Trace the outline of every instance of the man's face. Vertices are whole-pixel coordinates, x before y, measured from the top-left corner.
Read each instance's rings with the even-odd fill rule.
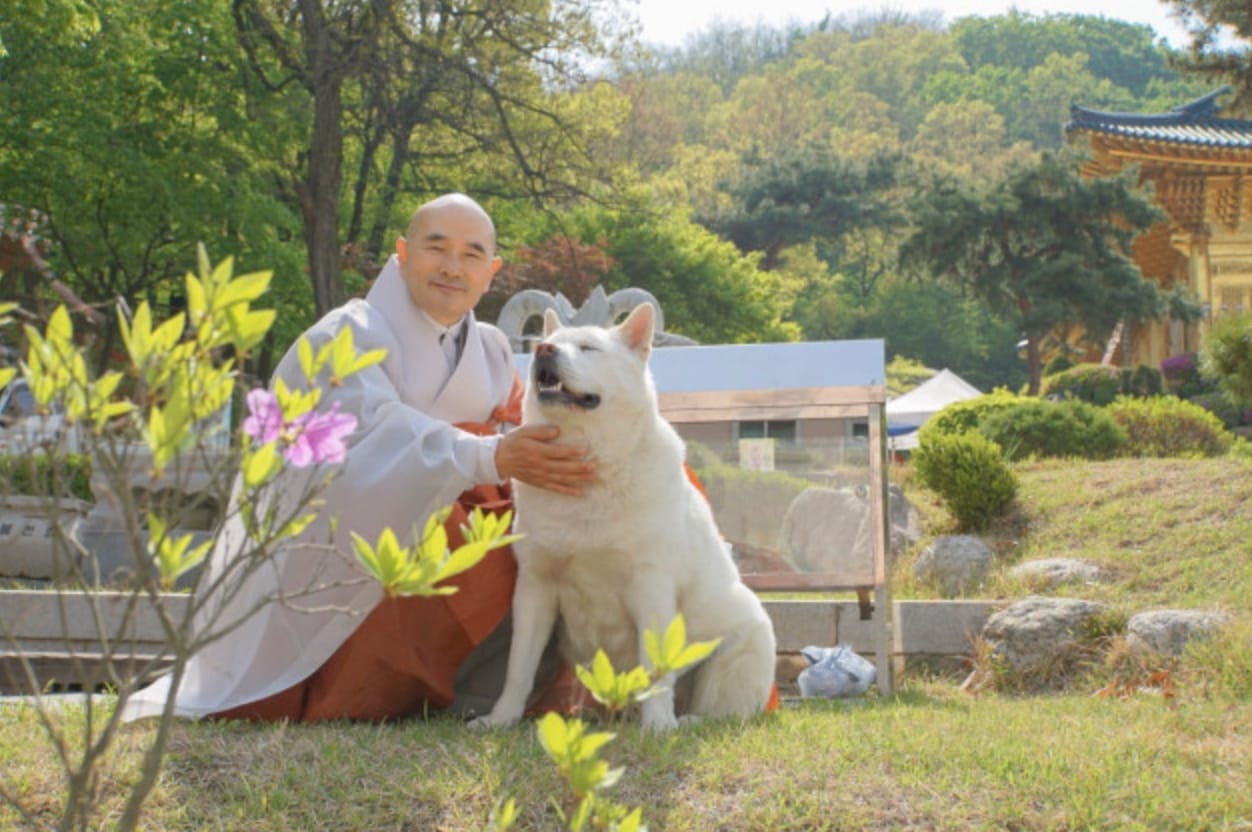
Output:
[[[397,240],[397,253],[401,272],[413,301],[435,320],[446,326],[454,324],[473,308],[488,289],[502,261],[494,255],[494,232],[487,218],[470,206],[455,203],[424,208],[406,237]]]

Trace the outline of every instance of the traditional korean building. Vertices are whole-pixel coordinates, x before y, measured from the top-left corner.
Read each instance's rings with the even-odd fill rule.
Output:
[[[1074,105],[1065,131],[1070,139],[1089,138],[1092,156],[1083,173],[1094,176],[1115,174],[1128,165],[1139,165],[1139,181],[1153,184],[1155,199],[1169,217],[1137,238],[1131,255],[1145,276],[1165,288],[1188,286],[1204,306],[1204,319],[1190,326],[1177,321],[1152,322],[1119,332],[1103,357],[1115,364],[1159,366],[1161,359],[1195,349],[1206,325],[1220,315],[1252,310],[1252,121],[1220,118],[1217,98],[1231,90],[1225,87],[1161,114],[1132,114],[1103,112]]]

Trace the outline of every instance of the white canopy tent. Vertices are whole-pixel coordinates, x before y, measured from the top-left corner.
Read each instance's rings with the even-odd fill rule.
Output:
[[[981,392],[950,370],[945,368],[911,391],[887,401],[886,408],[888,427],[888,445],[891,450],[907,450],[917,447],[917,430],[933,415],[951,403],[981,396]]]

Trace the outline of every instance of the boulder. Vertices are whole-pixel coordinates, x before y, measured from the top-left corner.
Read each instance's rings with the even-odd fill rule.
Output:
[[[920,581],[926,583],[936,582],[945,598],[953,598],[969,592],[978,586],[993,558],[993,552],[980,538],[966,535],[939,537],[922,552],[914,566],[914,575]]]
[[[1196,610],[1168,609],[1138,613],[1131,617],[1127,626],[1127,641],[1132,650],[1139,654],[1154,653],[1169,656],[1180,656],[1190,642],[1208,637],[1226,621],[1225,616],[1219,613]]]
[[[837,489],[814,487],[801,492],[789,505],[780,528],[777,549],[803,571],[833,574],[836,581],[844,585],[871,585],[873,581],[873,555],[869,503],[852,489]]]
[[[1016,672],[1027,672],[1043,667],[1077,641],[1083,624],[1087,619],[1103,610],[1103,604],[1076,599],[1030,596],[989,617],[982,634],[993,656],[1003,661]]]
[[[1010,576],[1040,584],[1048,588],[1069,583],[1086,583],[1099,581],[1103,576],[1099,567],[1086,561],[1072,558],[1043,558],[1020,563],[1008,571]]]

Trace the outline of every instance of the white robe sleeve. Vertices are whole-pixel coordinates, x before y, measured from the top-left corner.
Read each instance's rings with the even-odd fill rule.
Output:
[[[286,543],[249,574],[238,592],[209,594],[197,622],[198,633],[232,630],[191,657],[173,706],[179,716],[200,717],[273,695],[306,678],[327,660],[382,597],[381,589],[360,570],[352,553],[351,531],[372,542],[389,526],[404,543],[420,532],[431,512],[448,505],[473,484],[498,481],[493,455],[499,438],[472,436],[427,413],[415,405],[411,374],[416,358],[413,343],[399,344],[387,323],[367,303],[355,302],[327,316],[308,333],[315,349],[345,326],[353,327],[358,349],[387,348],[386,360],[349,377],[340,387],[325,386],[319,412],[339,401],[341,411],[356,414],[360,423],[349,441],[348,458],[321,494],[325,509],[297,540]],[[485,421],[498,401],[501,382],[489,383],[475,377],[473,363],[453,379],[459,386],[460,421]],[[217,540],[204,578],[236,570],[251,546],[237,517],[228,519]],[[171,691],[169,675],[131,697],[122,715],[127,720],[159,715]],[[284,472],[284,499],[327,474],[324,467]],[[293,347],[275,373],[292,388],[308,388]],[[506,379],[511,363],[492,369],[494,379]],[[339,517],[332,546],[329,517]]]

